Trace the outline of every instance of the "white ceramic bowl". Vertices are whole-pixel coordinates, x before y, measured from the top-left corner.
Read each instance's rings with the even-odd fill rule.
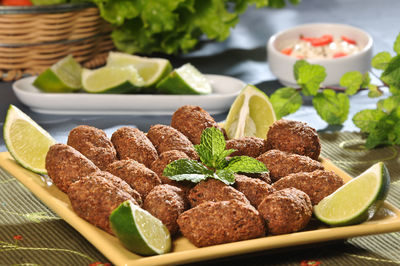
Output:
[[[373,39],[368,33],[358,28],[351,26],[342,24],[320,23],[314,23],[312,24],[305,24],[282,31],[272,36],[268,41],[267,46],[268,62],[270,70],[279,80],[283,84],[287,86],[292,86],[296,85],[293,73],[293,66],[298,59],[281,53],[280,51],[298,39],[300,35],[309,36],[321,36],[325,34],[331,34],[335,39],[339,38],[343,35],[356,41],[358,46],[361,48],[359,52],[344,57],[329,59],[306,59],[306,61],[312,64],[318,64],[324,66],[326,70],[327,76],[323,84],[324,86],[339,85],[340,77],[347,72],[356,70],[364,73],[370,70],[372,54]]]

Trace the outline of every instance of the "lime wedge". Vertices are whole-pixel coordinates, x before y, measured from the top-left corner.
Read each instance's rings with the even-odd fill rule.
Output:
[[[114,210],[109,217],[112,230],[124,246],[131,251],[143,255],[150,255],[163,254],[169,252],[171,248],[171,239],[169,231],[161,221],[150,214],[150,213],[129,201],[125,201]]]
[[[28,116],[16,107],[11,104],[6,115],[3,131],[4,140],[7,148],[10,153],[17,162],[25,168],[37,173],[43,174],[47,174],[45,167],[45,161],[46,155],[51,145],[55,144],[56,142],[48,133]]]
[[[171,72],[172,66],[169,60],[161,58],[153,58],[143,57],[117,52],[110,52],[107,61],[107,66],[112,67],[122,67],[131,66],[135,67],[138,71],[139,75],[144,79],[143,87],[150,87],[156,84],[167,75]]]
[[[68,55],[68,56],[62,59],[39,75],[34,81],[33,85],[45,92],[57,92],[59,93],[75,91],[81,89],[81,74],[82,68],[80,64],[74,59],[72,55]]]
[[[143,84],[143,80],[138,73],[138,71],[132,66],[128,66],[126,67],[104,67],[93,70],[83,69],[82,74],[82,84],[85,91],[91,93],[132,93],[139,92]]]
[[[238,138],[248,136],[253,136],[265,139],[270,126],[272,124],[276,121],[275,113],[267,95],[252,85],[247,85],[239,94],[233,103],[229,111],[224,127],[227,133],[228,139]]]
[[[342,186],[332,194],[328,196],[321,201],[314,208],[314,214],[319,220],[327,224],[336,226],[356,224],[363,222],[373,217],[373,216],[382,204],[386,197],[390,186],[390,175],[383,161],[375,164],[360,175]]]
[[[213,91],[211,85],[205,76],[191,64],[188,63],[174,70],[166,77],[158,83],[156,87],[160,92],[168,94],[209,94]]]

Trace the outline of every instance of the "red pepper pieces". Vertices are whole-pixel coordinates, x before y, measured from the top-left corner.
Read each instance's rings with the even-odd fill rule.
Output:
[[[282,54],[289,55],[291,54],[293,49],[291,48],[284,48],[286,49],[282,49],[281,52]]]
[[[323,35],[320,37],[308,37],[300,36],[301,40],[307,41],[311,43],[312,46],[321,46],[326,45],[332,42],[333,40],[333,36],[329,34],[325,34],[327,35]]]
[[[337,58],[347,56],[347,54],[343,52],[338,52],[334,54],[333,57],[333,58]]]
[[[341,39],[346,42],[350,44],[356,45],[356,41],[345,36],[341,36]]]

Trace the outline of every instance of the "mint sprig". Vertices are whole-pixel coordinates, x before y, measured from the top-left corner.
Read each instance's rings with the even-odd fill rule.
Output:
[[[386,51],[378,53],[372,58],[371,63],[372,67],[379,70],[383,70],[379,77],[383,84],[372,84],[370,77],[368,72],[363,74],[357,71],[352,71],[344,74],[340,81],[340,87],[321,87],[326,75],[324,67],[310,64],[304,60],[298,60],[293,67],[293,71],[295,79],[299,88],[289,88],[285,87],[277,90],[270,96],[270,100],[273,106],[278,119],[289,114],[296,112],[301,105],[301,94],[313,97],[312,102],[319,116],[330,125],[341,124],[347,120],[350,106],[349,97],[362,89],[368,89],[368,96],[372,98],[382,96],[383,92],[380,88],[387,87],[392,95],[385,99],[379,100],[376,109],[371,109],[363,110],[354,115],[352,119],[355,125],[360,128],[361,132],[366,133],[367,138],[365,146],[368,148],[372,148],[382,145],[400,145],[400,33],[396,38],[393,47],[394,55]]]
[[[185,180],[197,183],[208,178],[214,178],[223,182],[228,185],[235,183],[235,173],[239,172],[244,173],[258,173],[267,172],[268,170],[263,163],[251,157],[245,156],[235,156],[229,159],[226,158],[236,150],[230,149],[226,150],[226,144],[225,139],[221,131],[213,127],[204,129],[201,136],[201,141],[199,145],[194,145],[200,159],[200,162],[189,159],[180,159],[172,162],[165,167],[163,174],[173,180],[177,181],[181,181]]]

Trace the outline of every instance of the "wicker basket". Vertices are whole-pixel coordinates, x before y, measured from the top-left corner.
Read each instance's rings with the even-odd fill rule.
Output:
[[[104,64],[109,51],[114,48],[110,35],[111,29],[110,25],[100,18],[98,9],[91,4],[67,4],[63,5],[20,7],[12,7],[0,6],[0,80],[10,81],[18,79],[25,75],[36,75],[69,54],[73,55],[84,67],[93,68]]]

